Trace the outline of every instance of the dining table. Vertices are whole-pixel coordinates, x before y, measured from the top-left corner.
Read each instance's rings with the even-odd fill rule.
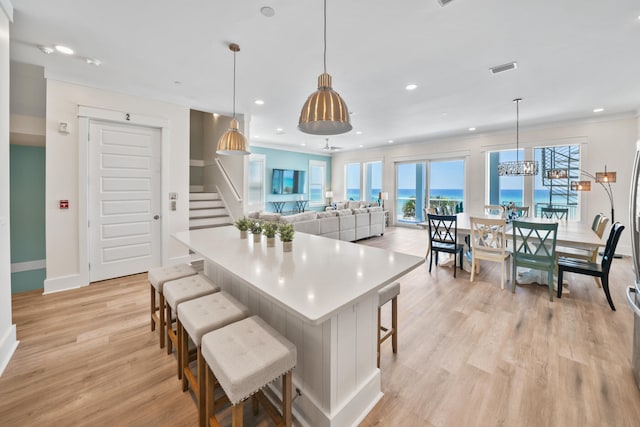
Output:
[[[556,246],[568,247],[582,249],[590,249],[596,247],[604,246],[606,242],[593,231],[590,224],[586,224],[579,221],[574,221],[529,217],[516,218],[519,221],[542,223],[554,222],[558,224],[556,240]],[[470,218],[474,217],[496,219],[502,218],[500,215],[488,215],[483,213],[475,214],[465,213],[456,213],[457,221],[458,242],[465,242],[465,237],[471,235],[471,227]],[[470,259],[465,256],[463,266],[466,271],[470,271],[471,268]],[[512,230],[509,219],[507,224],[508,244],[512,239]],[[427,221],[418,224],[420,227],[428,230],[429,226]],[[429,245],[427,248],[426,258],[429,256]],[[464,253],[466,254],[470,249],[469,247]],[[526,277],[522,282],[527,283]],[[519,277],[518,282],[522,283]],[[538,279],[534,275],[534,280]]]

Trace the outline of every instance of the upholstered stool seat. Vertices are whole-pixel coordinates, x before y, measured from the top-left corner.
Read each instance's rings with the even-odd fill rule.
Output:
[[[260,392],[257,396],[258,400],[272,409],[266,412],[275,417],[274,422],[278,425],[290,426],[292,417],[291,412],[291,371],[296,366],[297,355],[296,346],[257,316],[253,316],[206,334],[202,339],[202,354],[208,366],[207,373],[207,411],[208,419],[215,418],[215,409],[213,392],[214,378],[219,383],[232,405],[232,426],[242,426],[242,405],[244,400],[257,393],[264,387],[283,375],[283,401],[282,415],[278,415],[277,411]]]
[[[397,297],[400,292],[400,282],[395,282],[384,287],[378,291],[378,332],[377,355],[377,366],[380,367],[380,347],[382,343],[390,337],[392,337],[392,345],[393,353],[397,353]],[[392,303],[392,323],[391,328],[387,328],[381,325],[381,307],[391,300]],[[386,333],[382,336],[381,336],[382,332]]]
[[[150,300],[151,330],[154,331],[158,326],[159,334],[160,347],[164,349],[166,332],[165,319],[165,301],[163,293],[163,287],[166,282],[197,274],[196,270],[187,264],[179,264],[152,269],[148,271],[148,280],[150,283]],[[156,294],[159,298],[158,305],[156,305]]]
[[[178,377],[182,379],[182,370],[180,344],[178,336],[180,330],[179,321],[176,315],[176,328],[174,333],[172,318],[177,313],[176,308],[183,302],[220,291],[220,288],[203,275],[198,274],[182,278],[177,280],[166,282],[163,288],[163,293],[166,303],[166,313],[165,317],[166,321],[167,339],[167,353],[171,354],[173,344],[177,350],[178,368]]]
[[[248,308],[224,291],[221,291],[183,302],[177,308],[179,325],[180,347],[181,354],[180,359],[182,374],[182,383],[183,391],[187,390],[190,384],[197,401],[201,426],[206,423],[205,400],[205,363],[201,351],[201,341],[204,334],[218,329],[247,317],[249,313]],[[197,347],[196,375],[190,370],[188,356],[188,341],[189,337]]]

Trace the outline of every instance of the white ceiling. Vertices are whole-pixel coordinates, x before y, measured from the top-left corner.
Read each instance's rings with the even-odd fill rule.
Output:
[[[455,0],[444,8],[435,0],[372,1],[368,0],[328,0],[327,70],[333,77],[333,88],[341,94],[352,113],[353,132],[331,138],[331,144],[351,148],[386,145],[389,138],[400,144],[468,134],[471,126],[482,132],[515,128],[515,107],[512,98],[525,98],[520,107],[520,126],[593,117],[593,108],[604,107],[606,115],[636,111],[640,105],[640,4],[635,0]],[[303,101],[316,89],[318,75],[322,72],[322,0],[300,0],[130,1],[14,0],[14,22],[11,29],[11,58],[15,61],[43,66],[48,77],[164,100],[204,111],[229,114],[232,106],[232,56],[227,44],[234,41],[242,47],[237,57],[237,111],[249,115],[251,141],[322,151],[324,137],[302,134],[296,127]],[[60,43],[75,49],[77,57],[41,53],[36,46]],[[488,68],[516,60],[519,69],[493,76]],[[261,6],[273,6],[276,15],[268,19],[260,13]],[[99,67],[84,64],[83,57],[99,58],[103,64]],[[410,82],[419,85],[412,93],[403,88]],[[262,107],[253,103],[258,97],[266,102]]]

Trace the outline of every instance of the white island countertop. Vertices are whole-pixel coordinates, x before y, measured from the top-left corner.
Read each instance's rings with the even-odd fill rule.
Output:
[[[275,247],[267,247],[265,237],[258,243],[254,243],[252,234],[246,239],[240,239],[240,232],[233,226],[177,232],[173,237],[206,259],[215,263],[246,282],[259,292],[312,324],[322,323],[343,308],[356,302],[361,298],[396,280],[423,263],[425,258],[298,232],[294,237],[292,252],[283,252],[282,244],[277,237]]]

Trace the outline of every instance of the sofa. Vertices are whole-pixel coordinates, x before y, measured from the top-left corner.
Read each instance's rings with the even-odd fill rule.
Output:
[[[265,221],[284,223],[291,223],[296,231],[311,234],[347,241],[354,241],[384,234],[385,228],[385,215],[383,209],[378,206],[368,207],[330,209],[324,212],[311,211],[285,216],[278,213],[264,212],[254,212],[247,214],[249,218]]]

